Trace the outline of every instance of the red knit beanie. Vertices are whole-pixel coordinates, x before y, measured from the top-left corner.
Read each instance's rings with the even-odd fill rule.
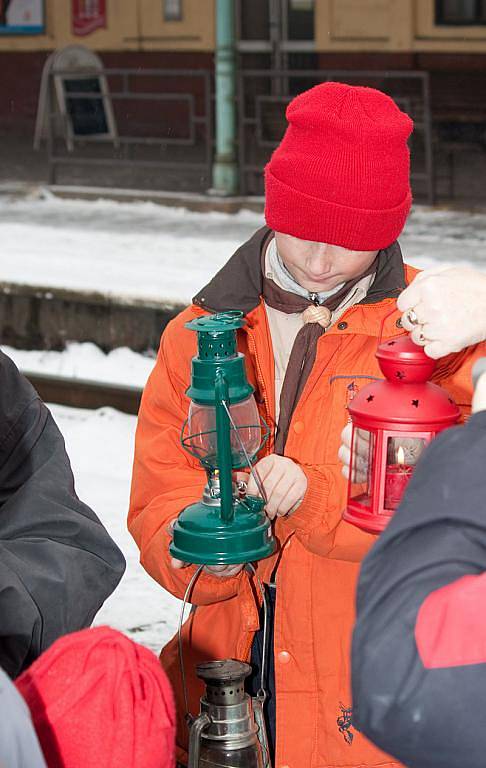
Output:
[[[412,200],[409,182],[409,154],[407,140],[413,128],[413,121],[398,108],[392,99],[378,90],[332,82],[327,82],[300,94],[287,107],[286,115],[289,125],[281,142],[265,168],[266,222],[273,229],[302,239],[337,245],[354,250],[371,251],[387,247],[398,237],[404,225]]]
[[[29,706],[33,722],[49,768],[172,768],[175,764],[175,712],[172,690],[156,656],[120,633],[107,627],[99,627],[70,634],[58,640],[25,672],[16,680],[16,685]]]

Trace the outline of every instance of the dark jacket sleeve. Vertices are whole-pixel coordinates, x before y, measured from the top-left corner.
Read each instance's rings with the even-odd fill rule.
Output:
[[[466,426],[448,430],[435,439],[420,461],[397,513],[364,562],[359,581],[357,600],[357,621],[354,633],[352,657],[353,724],[379,746],[413,768],[483,768],[486,754],[485,708],[486,704],[486,517],[486,411],[472,416]]]
[[[123,556],[91,509],[79,500],[74,489],[74,480],[62,437],[50,413],[31,386],[6,356],[0,354],[0,665],[14,678],[58,637],[89,625],[105,599],[111,594],[123,574],[125,563]]]

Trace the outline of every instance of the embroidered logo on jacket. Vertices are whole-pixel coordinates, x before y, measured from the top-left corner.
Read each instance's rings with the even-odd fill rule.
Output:
[[[353,380],[348,386],[347,384],[346,397],[346,408],[354,398],[358,392],[359,388],[356,382],[356,381]]]
[[[352,721],[352,707],[346,707],[340,701],[339,705],[341,712],[336,721],[339,730],[347,744],[351,746],[354,738],[354,734],[351,730],[353,726]]]

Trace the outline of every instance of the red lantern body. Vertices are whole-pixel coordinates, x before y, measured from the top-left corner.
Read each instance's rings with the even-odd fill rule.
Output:
[[[386,527],[400,501],[418,459],[423,449],[437,433],[457,422],[460,415],[458,407],[443,389],[429,381],[436,363],[426,356],[422,348],[414,344],[408,335],[380,344],[376,354],[385,379],[368,385],[355,396],[348,407],[353,426],[347,508],[342,516],[345,520],[368,532],[379,533]]]

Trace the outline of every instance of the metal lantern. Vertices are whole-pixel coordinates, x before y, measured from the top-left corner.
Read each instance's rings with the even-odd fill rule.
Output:
[[[185,508],[180,514],[173,530],[173,539],[170,550],[172,556],[186,562],[211,565],[244,563],[259,560],[272,554],[276,547],[270,522],[264,512],[264,494],[258,475],[253,473],[262,498],[241,493],[233,480],[233,471],[247,467],[252,473],[252,463],[268,434],[268,427],[261,421],[253,394],[253,388],[247,380],[243,355],[237,351],[236,331],[245,324],[241,311],[234,311],[199,317],[185,326],[197,332],[198,354],[193,358],[191,384],[186,393],[191,399],[188,418],[183,428],[181,440],[183,447],[200,461],[207,473],[208,481],[202,500]]]
[[[251,671],[250,665],[236,660],[225,660],[208,662],[197,666],[197,676],[205,682],[206,690],[200,702],[200,714],[192,721],[190,733],[188,768],[267,768],[269,764],[268,743],[261,704],[257,699],[252,699],[245,691],[244,681]]]
[[[435,361],[427,357],[422,347],[415,345],[407,334],[380,344],[376,354],[385,379],[372,383],[361,390],[348,406],[353,426],[349,474],[347,507],[343,515],[345,520],[368,532],[379,533],[386,527],[400,501],[424,447],[441,431],[458,422],[460,410],[445,390],[429,381],[435,368]]]

